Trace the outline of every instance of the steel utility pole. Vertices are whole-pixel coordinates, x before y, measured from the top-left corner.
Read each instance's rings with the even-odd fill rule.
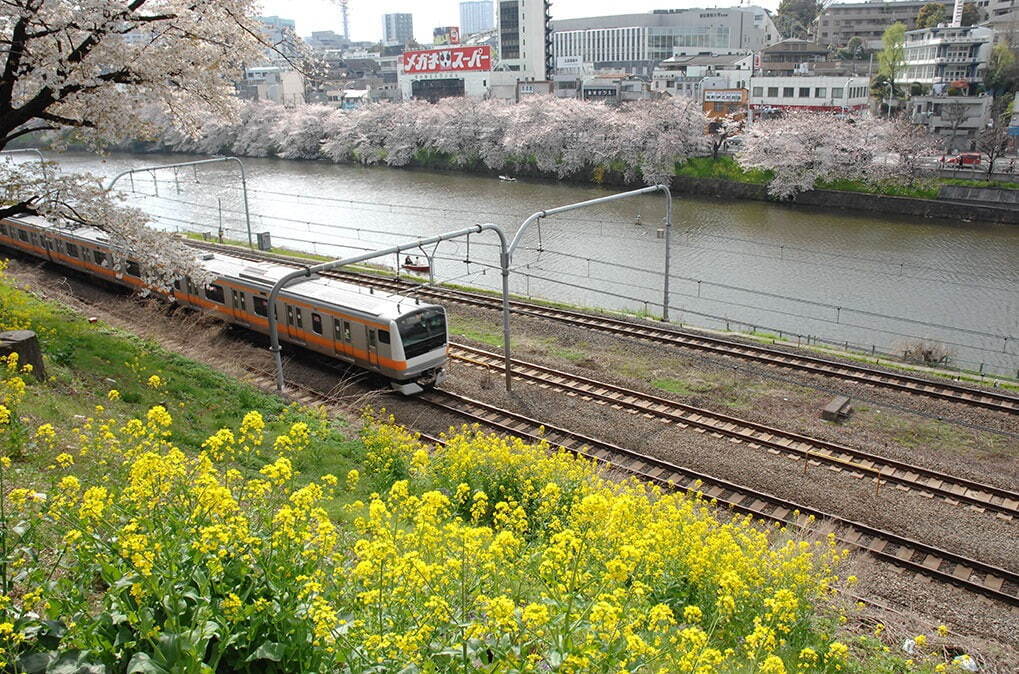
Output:
[[[165,169],[225,162],[235,162],[240,170],[249,249],[254,247],[252,235],[247,186],[246,181],[246,173],[243,162],[239,158],[232,156],[226,156],[209,159],[145,167],[123,171],[112,179],[107,187],[107,191],[112,190],[114,186],[122,177],[141,172],[153,172],[153,178],[155,182],[155,171]]]

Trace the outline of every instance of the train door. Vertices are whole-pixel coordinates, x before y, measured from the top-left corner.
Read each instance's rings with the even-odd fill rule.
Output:
[[[353,353],[351,325],[349,321],[342,320],[337,318],[333,320],[334,332],[334,351],[339,355],[346,357],[352,357]]]
[[[303,344],[304,341],[302,333],[303,327],[303,316],[300,308],[286,305],[286,311],[287,331],[292,341]]]
[[[245,303],[245,296],[243,292],[235,289],[231,289],[232,303],[232,311],[237,322],[245,326],[249,325]]]
[[[368,360],[371,366],[379,367],[378,354],[377,333],[376,329],[372,328],[366,326],[367,336],[367,346]]]

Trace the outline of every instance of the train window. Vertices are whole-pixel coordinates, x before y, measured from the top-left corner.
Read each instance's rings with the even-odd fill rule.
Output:
[[[18,236],[22,241],[27,242],[29,241],[28,233],[23,230],[19,230],[18,232]]]
[[[312,322],[312,328],[315,333],[321,335],[323,332],[322,319],[320,314],[312,312],[311,316]]]
[[[245,298],[244,293],[236,290],[232,290],[233,303],[233,307],[238,310],[242,311],[246,311],[245,302]]]
[[[293,312],[293,307],[287,306],[287,322],[289,325],[293,325],[294,321]]]
[[[368,330],[368,345],[373,348],[376,347],[376,330]]]
[[[93,252],[93,256],[96,264],[100,265],[104,265],[106,261],[106,255],[103,251],[95,250]]]
[[[257,297],[253,297],[253,308],[255,313],[260,316],[267,317],[268,315],[268,304],[265,298],[255,296]]]
[[[299,307],[295,309],[296,317],[296,324],[298,328],[303,328],[303,322],[302,311]]]
[[[128,260],[125,266],[127,274],[134,277],[139,278],[141,277],[139,262]]]
[[[222,287],[214,284],[211,284],[205,287],[205,295],[208,299],[221,304],[225,302],[225,294]]]
[[[65,248],[67,255],[73,257],[78,258],[78,249],[76,245],[71,243],[66,243]]]
[[[334,329],[334,337],[335,341],[341,341],[342,339],[341,322],[334,319],[333,323]]]
[[[350,323],[348,321],[343,321],[344,338],[345,342],[352,342],[352,336]]]
[[[173,287],[178,291],[182,290],[182,284],[181,280],[177,279],[173,281]]]
[[[385,330],[378,330],[378,342],[385,344],[390,344],[390,336],[389,331]]]

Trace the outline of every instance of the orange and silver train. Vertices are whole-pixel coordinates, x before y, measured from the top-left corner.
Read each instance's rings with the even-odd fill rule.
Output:
[[[447,358],[447,328],[444,308],[404,296],[375,294],[370,288],[316,276],[281,291],[274,310],[281,339],[387,377],[392,388],[404,394],[414,394],[442,382]],[[113,256],[107,235],[93,228],[61,229],[38,217],[0,219],[0,244],[114,283],[143,290],[143,269],[128,254]],[[268,334],[268,295],[275,282],[294,269],[283,265],[255,264],[231,255],[203,253],[199,262],[215,279],[200,289],[189,279],[177,280],[168,295],[181,304],[214,312],[226,321]]]

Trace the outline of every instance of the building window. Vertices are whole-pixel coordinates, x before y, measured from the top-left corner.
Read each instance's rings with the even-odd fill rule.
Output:
[[[778,87],[769,87],[768,90],[768,97],[771,98],[777,98],[778,96]]]
[[[790,98],[794,97],[794,87],[783,87],[783,97]]]
[[[763,87],[754,87],[753,90],[753,96],[758,98],[762,97],[763,93]]]
[[[810,98],[810,87],[799,87],[799,98]]]
[[[832,87],[832,99],[839,99],[843,98],[844,94],[844,89],[841,87]]]
[[[822,98],[826,97],[827,93],[827,88],[823,87],[819,87],[815,89],[815,98]]]

